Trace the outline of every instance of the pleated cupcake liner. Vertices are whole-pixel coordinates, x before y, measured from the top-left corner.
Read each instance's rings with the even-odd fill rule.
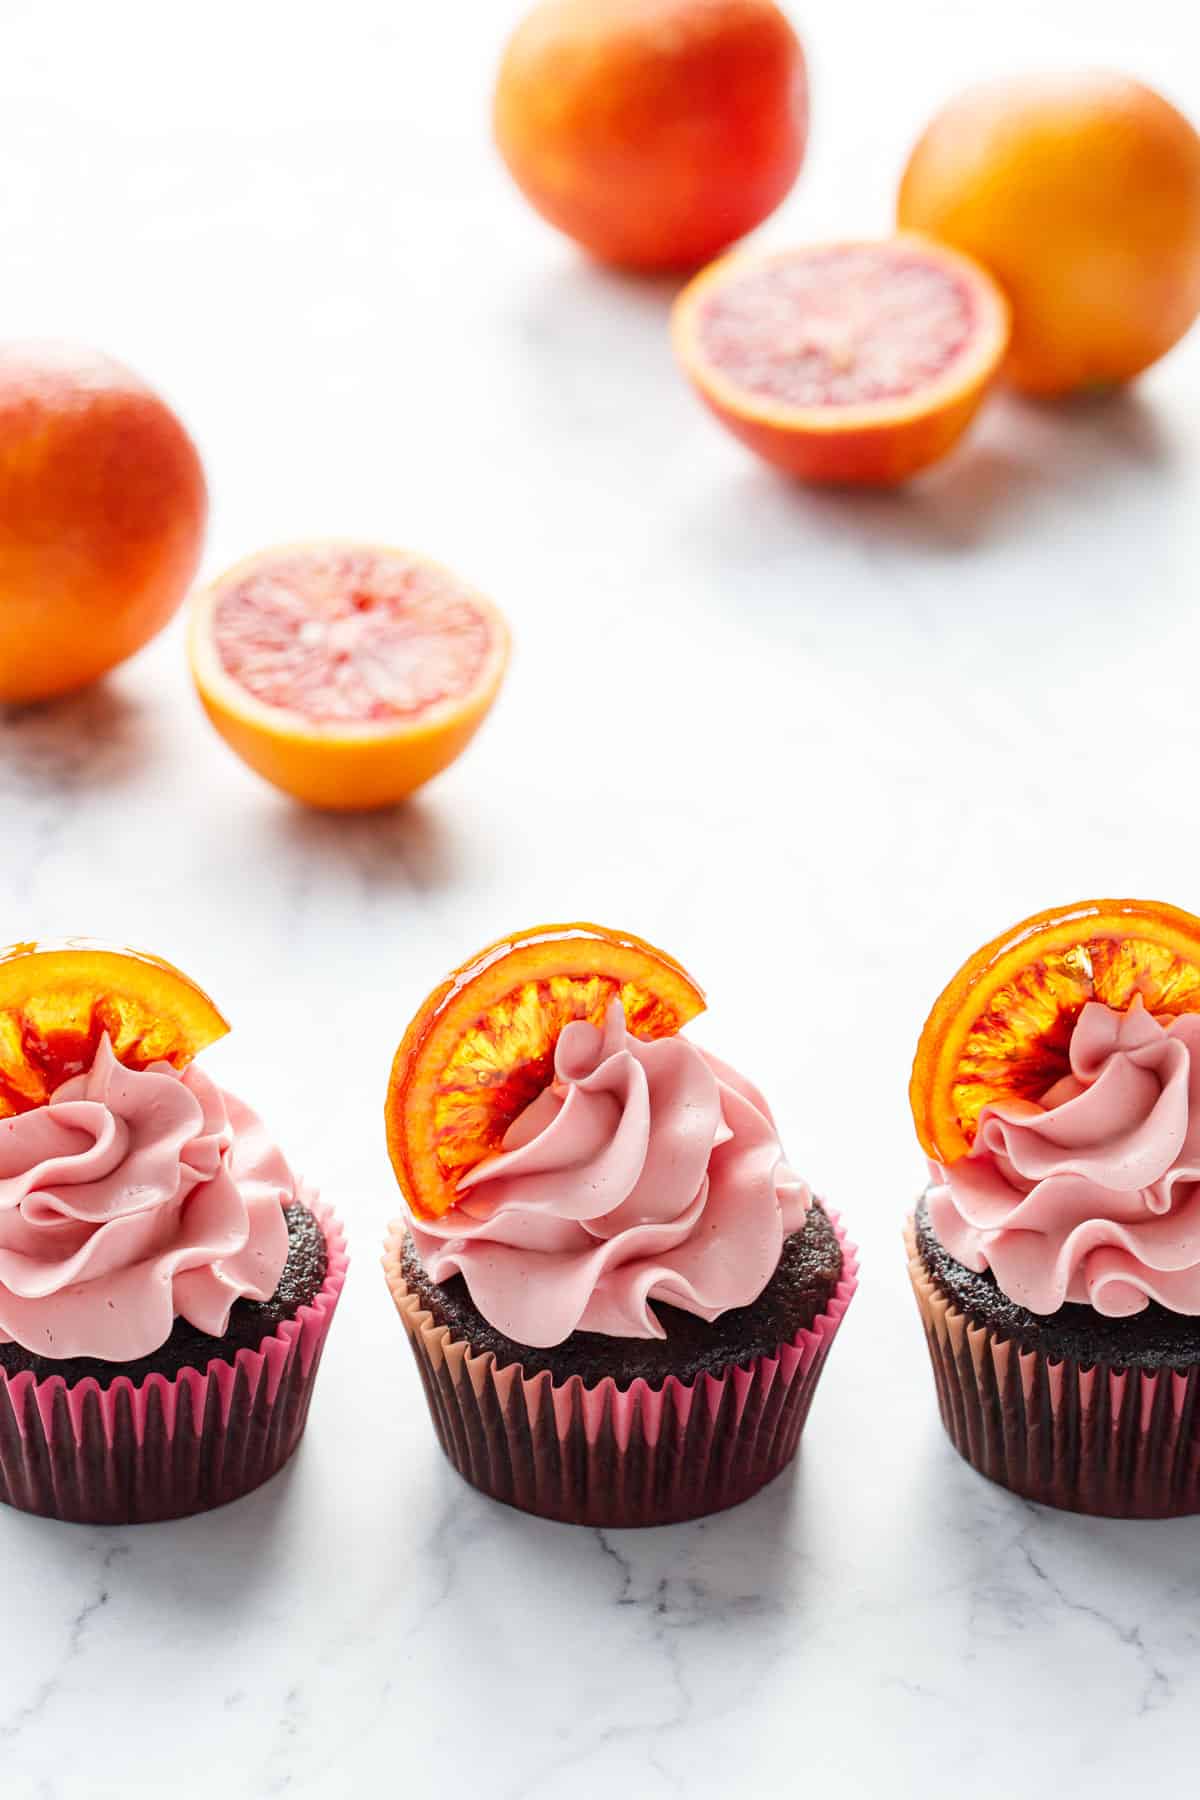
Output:
[[[695,1518],[739,1504],[772,1480],[793,1459],[826,1358],[857,1285],[857,1254],[832,1211],[829,1215],[843,1250],[843,1272],[826,1310],[775,1353],[686,1383],[671,1375],[658,1387],[638,1378],[623,1390],[611,1376],[589,1387],[578,1374],[556,1383],[548,1370],[529,1376],[517,1363],[498,1367],[494,1352],[477,1353],[447,1326],[437,1322],[402,1274],[403,1222],[391,1226],[384,1258],[385,1276],[412,1349],[439,1441],[449,1461],[467,1481],[487,1495],[521,1510],[558,1521],[600,1527],[651,1526]]]
[[[972,1321],[939,1287],[922,1262],[911,1217],[905,1231],[911,1278],[929,1349],[942,1421],[955,1448],[977,1471],[1025,1498],[1067,1510],[1110,1517],[1161,1518],[1200,1513],[1200,1362],[1184,1370],[1154,1370],[1051,1357]]]
[[[92,1376],[71,1383],[58,1374],[38,1381],[30,1370],[11,1376],[0,1370],[0,1501],[25,1511],[70,1522],[118,1525],[180,1518],[224,1505],[267,1481],[289,1460],[302,1436],[325,1341],[349,1266],[343,1229],[329,1207],[317,1201],[312,1207],[327,1240],[327,1273],[317,1294],[254,1349],[240,1348],[230,1360],[212,1359],[204,1369],[187,1367],[171,1378],[154,1372],[137,1384],[121,1374],[104,1387]]]

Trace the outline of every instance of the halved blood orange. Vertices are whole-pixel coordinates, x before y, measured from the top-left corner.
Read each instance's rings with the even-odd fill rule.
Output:
[[[727,257],[699,274],[676,300],[671,330],[678,359],[703,399],[733,434],[772,464],[811,482],[886,486],[901,482],[946,454],[970,422],[1002,362],[1009,340],[1009,304],[991,277],[975,262],[914,233],[887,240],[837,243]]]
[[[921,1034],[909,1094],[918,1135],[928,1155],[947,1166],[969,1151],[982,1109],[989,1103],[1015,1099],[1038,1100],[1067,1072],[1071,1032],[1083,1006],[1094,999],[1122,1011],[1139,995],[1147,1009],[1159,1017],[1200,1011],[1200,918],[1163,903],[1122,899],[1086,901],[1038,913],[989,943],[970,958],[939,997]]]
[[[410,1024],[393,1062],[386,1103],[387,1138],[393,1169],[415,1213],[438,1217],[455,1204],[457,1184],[469,1170],[498,1149],[509,1125],[552,1079],[555,1046],[565,1025],[576,1019],[600,1025],[613,998],[622,1000],[629,1032],[645,1041],[673,1034],[705,1008],[704,994],[677,961],[636,937],[587,923],[542,926],[506,937],[481,952],[433,991]]]
[[[260,775],[303,802],[336,810],[367,810],[395,804],[447,766],[465,747],[494,701],[507,664],[510,634],[497,608],[442,567],[415,553],[354,543],[325,542],[263,551],[231,569],[193,600],[190,635],[191,670],[207,714],[226,741]]]
[[[62,1082],[90,1067],[103,1034],[107,1033],[118,1061],[139,1069],[162,1060],[181,1070],[200,1051],[229,1031],[228,1024],[211,1000],[180,971],[158,957],[78,940],[50,944],[20,943],[0,952],[0,1118],[23,1112],[45,1103]]]

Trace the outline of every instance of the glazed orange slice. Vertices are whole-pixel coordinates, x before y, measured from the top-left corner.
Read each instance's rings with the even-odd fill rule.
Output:
[[[393,1062],[386,1103],[387,1145],[398,1181],[418,1216],[439,1217],[455,1204],[457,1184],[470,1169],[499,1148],[508,1126],[552,1080],[555,1045],[565,1025],[579,1019],[600,1026],[612,999],[622,1000],[629,1032],[645,1041],[671,1035],[705,1008],[703,992],[675,960],[636,937],[585,923],[541,926],[500,940],[472,959],[431,994],[410,1024]]]
[[[183,1069],[199,1051],[228,1032],[228,1023],[209,998],[176,968],[161,959],[135,951],[73,940],[54,944],[20,943],[0,952],[0,1118],[23,1112],[45,1103],[62,1082],[90,1067],[103,1034],[107,1032],[117,1059],[130,1068],[142,1068],[160,1060]]]
[[[913,1067],[910,1098],[918,1135],[928,1155],[947,1166],[969,1151],[982,1109],[990,1103],[1016,1099],[1037,1100],[1069,1070],[1068,1051],[1072,1029],[1085,1003],[1096,999],[1117,1010],[1127,1009],[1138,995],[1148,1010],[1159,1017],[1200,1011],[1200,918],[1159,902],[1120,899],[1088,901],[1048,910],[1022,922],[971,956],[938,999],[921,1034]]]

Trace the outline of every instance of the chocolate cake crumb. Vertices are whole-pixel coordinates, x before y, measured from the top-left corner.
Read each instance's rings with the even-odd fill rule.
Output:
[[[1015,1339],[1021,1347],[1037,1350],[1053,1360],[1070,1360],[1086,1367],[1100,1365],[1154,1370],[1164,1368],[1188,1369],[1200,1359],[1200,1319],[1174,1313],[1153,1301],[1141,1312],[1125,1318],[1109,1318],[1086,1304],[1066,1303],[1050,1316],[1035,1315],[1003,1294],[990,1270],[977,1274],[956,1261],[937,1238],[929,1218],[926,1198],[921,1199],[915,1217],[917,1246],[923,1265],[943,1295],[959,1307],[972,1323],[985,1326],[1005,1340]]]
[[[500,1367],[518,1363],[527,1376],[549,1370],[556,1384],[578,1374],[588,1386],[610,1375],[623,1390],[639,1378],[656,1387],[670,1374],[687,1383],[703,1372],[716,1373],[774,1353],[825,1310],[841,1276],[843,1257],[838,1237],[820,1203],[814,1201],[802,1229],[786,1238],[778,1267],[764,1290],[751,1305],[727,1311],[712,1323],[668,1304],[650,1303],[666,1332],[664,1339],[625,1338],[578,1330],[559,1345],[541,1349],[522,1345],[494,1329],[473,1304],[464,1278],[459,1274],[442,1284],[434,1283],[424,1270],[411,1237],[406,1237],[402,1261],[404,1277],[437,1321],[468,1342],[476,1353],[493,1352]]]

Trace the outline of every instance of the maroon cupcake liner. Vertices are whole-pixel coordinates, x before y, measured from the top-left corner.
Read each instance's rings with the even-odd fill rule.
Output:
[[[39,1381],[28,1370],[11,1377],[0,1370],[0,1501],[25,1511],[70,1522],[116,1525],[180,1518],[226,1504],[265,1482],[289,1460],[303,1434],[318,1366],[348,1266],[344,1232],[328,1206],[313,1205],[327,1242],[327,1273],[318,1294],[255,1349],[239,1349],[231,1360],[213,1359],[205,1369],[185,1368],[173,1377],[151,1373],[139,1385],[119,1374],[105,1388],[92,1376],[71,1384],[58,1374]]]
[[[905,1231],[909,1270],[930,1353],[942,1421],[955,1448],[974,1469],[1021,1496],[1062,1509],[1110,1517],[1161,1518],[1200,1513],[1200,1362],[1184,1369],[1146,1370],[1049,1356],[972,1321],[936,1284],[921,1259],[911,1217]]]
[[[433,1317],[402,1274],[403,1223],[393,1225],[386,1246],[384,1273],[414,1354],[439,1441],[448,1459],[465,1479],[489,1496],[527,1512],[562,1522],[601,1527],[647,1526],[678,1522],[728,1508],[752,1496],[786,1467],[795,1452],[828,1351],[857,1286],[857,1252],[846,1238],[836,1214],[829,1213],[843,1250],[843,1271],[827,1309],[774,1354],[684,1383],[671,1375],[657,1388],[639,1377],[623,1390],[611,1376],[589,1387],[578,1374],[557,1385],[548,1370],[529,1377],[517,1363],[498,1367],[493,1351],[479,1353]]]

